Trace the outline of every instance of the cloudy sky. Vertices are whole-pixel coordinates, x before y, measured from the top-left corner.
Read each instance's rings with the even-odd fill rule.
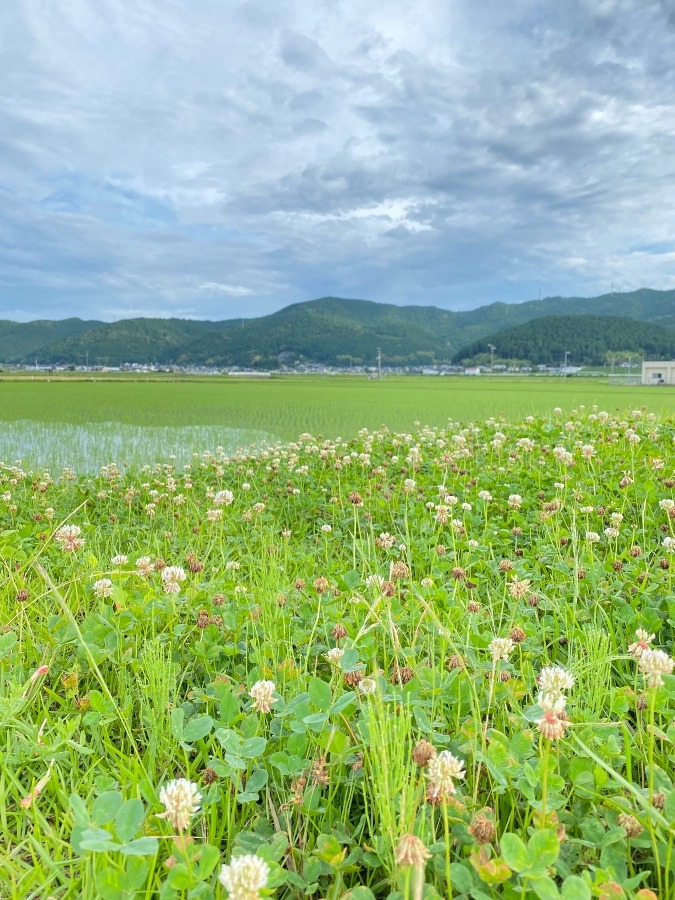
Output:
[[[497,300],[510,302],[561,294],[589,296],[614,289],[675,288],[675,6],[668,0],[365,0],[3,0],[0,8],[0,317],[22,320],[71,316],[106,319],[161,315],[219,319],[268,313],[292,302],[328,295],[466,309]]]

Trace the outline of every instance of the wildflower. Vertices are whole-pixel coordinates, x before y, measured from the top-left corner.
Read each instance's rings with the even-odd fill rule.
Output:
[[[645,677],[646,683],[649,688],[655,688],[663,685],[663,681],[661,677],[664,674],[671,674],[675,665],[675,661],[662,650],[648,648],[650,649],[643,650],[639,657],[638,662],[639,667]]]
[[[271,712],[272,705],[278,701],[273,696],[275,689],[275,685],[273,681],[260,680],[253,685],[249,693],[254,701],[253,707],[257,712],[267,713]]]
[[[563,717],[561,710],[548,709],[544,711],[543,715],[536,723],[538,729],[543,736],[549,740],[558,740],[564,736],[565,728],[568,724],[567,719]]]
[[[338,666],[343,655],[344,655],[345,651],[343,648],[336,647],[329,649],[325,655],[327,660],[333,665]]]
[[[76,525],[66,525],[61,527],[54,532],[54,539],[56,543],[60,545],[64,552],[72,552],[83,547],[85,542],[81,537],[81,528]]]
[[[508,593],[515,599],[521,599],[528,594],[531,586],[530,580],[526,579],[519,580],[518,578],[514,578],[512,582],[508,585]]]
[[[372,695],[376,693],[377,689],[377,680],[373,677],[363,677],[358,684],[358,687],[361,693],[365,695]]]
[[[158,818],[166,818],[174,828],[181,832],[186,831],[189,826],[191,819],[199,809],[202,796],[198,789],[198,785],[182,777],[168,782],[160,791],[160,800],[165,808],[165,813],[158,814]]]
[[[180,583],[184,581],[187,577],[184,569],[179,566],[168,566],[161,570],[161,575],[164,591],[167,593],[172,593],[176,594],[180,592]]]
[[[586,531],[585,538],[588,543],[596,543],[600,541],[600,535],[593,531]]]
[[[464,763],[449,751],[444,750],[427,762],[426,774],[429,779],[427,794],[430,800],[446,799],[451,795],[456,793],[455,780],[465,777]]]
[[[424,768],[430,760],[437,755],[437,750],[430,742],[424,739],[420,739],[412,750],[412,759],[420,768]]]
[[[329,524],[325,523],[321,525],[321,530],[322,532],[327,534],[332,532],[332,526]]]
[[[403,866],[423,867],[431,854],[422,841],[414,835],[406,834],[401,837],[398,843],[395,853],[395,860],[398,865]]]
[[[628,652],[632,655],[639,659],[645,651],[650,649],[650,643],[655,639],[655,634],[650,634],[645,630],[641,628],[638,628],[635,633],[636,641],[628,646]]]
[[[233,501],[234,497],[233,493],[228,490],[221,490],[216,493],[213,498],[213,504],[216,506],[231,505]]]
[[[341,640],[347,636],[347,630],[343,624],[339,623],[332,628],[331,633],[332,637],[337,641]]]
[[[559,696],[572,689],[575,682],[574,676],[562,667],[556,666],[548,666],[543,668],[540,672],[537,680],[542,694],[552,696]]]
[[[92,585],[92,589],[96,597],[99,599],[107,598],[111,596],[113,587],[112,581],[108,578],[104,578],[99,580],[98,580]]]
[[[468,831],[477,843],[481,845],[491,843],[496,838],[496,828],[494,822],[481,812],[480,814],[476,815],[468,827]]]
[[[628,813],[620,813],[617,817],[617,824],[625,830],[628,838],[637,837],[644,831],[643,827],[635,817]]]
[[[138,574],[144,577],[150,575],[153,569],[151,557],[147,556],[142,556],[137,559],[135,566]]]
[[[223,887],[227,890],[231,900],[259,900],[261,891],[266,887],[270,871],[266,862],[254,854],[245,854],[231,860],[230,865],[223,865],[219,874],[218,878]]]
[[[517,494],[510,494],[508,500],[508,506],[514,509],[519,509],[522,504],[522,499],[521,495]]]
[[[509,638],[504,638],[494,637],[488,647],[494,661],[503,660],[507,660],[515,645],[513,640]]]
[[[117,566],[122,566],[128,564],[128,557],[124,554],[117,554],[111,558],[111,564]]]
[[[675,553],[675,538],[670,536],[665,536],[662,542],[662,545],[666,553],[672,554]]]

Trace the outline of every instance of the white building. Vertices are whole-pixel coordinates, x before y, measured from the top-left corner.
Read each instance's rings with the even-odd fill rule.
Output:
[[[675,386],[675,359],[668,361],[643,361],[642,368],[641,383],[644,385],[666,385]]]

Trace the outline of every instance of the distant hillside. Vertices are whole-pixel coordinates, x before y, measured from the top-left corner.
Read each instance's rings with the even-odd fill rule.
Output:
[[[496,303],[467,312],[453,312],[432,307],[402,306],[367,301],[329,297],[291,305],[266,317],[213,322],[177,319],[132,319],[114,323],[84,322],[78,319],[25,323],[0,322],[0,361],[7,363],[31,363],[81,365],[85,363],[115,366],[127,363],[275,367],[281,362],[307,361],[333,365],[374,364],[380,347],[384,365],[418,365],[450,362],[459,350],[477,341],[527,322],[556,315],[562,316],[623,317],[651,323],[667,329],[675,328],[675,291],[655,291],[646,289],[626,294],[610,294],[595,298],[549,298],[517,304]]]
[[[0,320],[0,361],[16,360],[23,358],[29,358],[35,354],[39,355],[44,347],[52,343],[94,328],[101,327],[104,323],[96,321],[86,321],[76,318],[71,318],[60,320],[38,320],[25,323],[19,323],[6,320]]]
[[[534,365],[561,365],[568,351],[570,364],[579,365],[601,365],[612,352],[633,351],[652,359],[675,358],[675,329],[670,329],[624,317],[585,315],[574,316],[548,316],[496,333],[465,346],[455,354],[454,361],[467,363],[490,357],[490,344],[495,346],[495,358],[527,361]]]

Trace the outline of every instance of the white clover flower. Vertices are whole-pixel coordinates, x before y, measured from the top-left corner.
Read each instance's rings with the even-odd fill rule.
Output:
[[[491,502],[493,498],[489,491],[485,490],[478,491],[478,498],[483,501],[487,502]]]
[[[122,566],[128,564],[128,559],[127,555],[123,554],[117,554],[111,558],[111,564],[117,566]]]
[[[338,647],[334,647],[327,651],[325,655],[326,659],[333,665],[338,666],[343,655],[344,655],[345,651],[343,648]]]
[[[65,525],[54,531],[54,539],[56,543],[60,545],[65,552],[72,552],[83,547],[85,542],[80,536],[81,532],[80,526],[74,525]]]
[[[332,532],[332,527],[329,523],[325,523],[321,525],[321,530],[322,532],[327,534]]]
[[[104,578],[99,580],[98,580],[92,585],[92,589],[96,597],[100,599],[107,598],[111,596],[113,588],[113,582],[108,578]]]
[[[540,692],[537,697],[536,704],[545,712],[553,712],[560,715],[566,709],[566,698],[564,694],[552,692],[548,693],[544,692]]]
[[[425,773],[429,780],[427,792],[428,797],[433,800],[446,798],[456,792],[455,780],[465,778],[464,762],[453,755],[450,751],[444,750],[428,760]]]
[[[256,711],[264,713],[270,713],[273,704],[277,702],[277,698],[273,697],[275,689],[275,682],[267,680],[260,680],[253,685],[249,693],[254,702],[253,707]]]
[[[600,535],[593,531],[587,531],[585,535],[585,540],[589,543],[596,543],[600,541]]]
[[[373,677],[364,677],[358,684],[358,689],[362,694],[367,696],[376,694],[377,688],[377,680]]]
[[[142,556],[137,559],[135,566],[137,570],[138,574],[142,576],[147,576],[153,571],[152,561],[149,556]]]
[[[231,505],[234,499],[234,496],[232,492],[228,490],[221,490],[216,493],[213,498],[213,504],[217,506]]]
[[[176,594],[180,592],[180,583],[184,581],[187,577],[184,569],[179,566],[168,566],[162,569],[161,576],[165,593],[174,593]]]
[[[509,638],[504,638],[494,637],[488,647],[494,661],[503,660],[507,660],[515,645],[514,641]]]
[[[222,520],[223,510],[220,508],[216,509],[208,509],[206,512],[206,518],[208,522],[213,522],[217,521]]]
[[[562,667],[558,666],[546,666],[540,671],[537,681],[541,692],[547,695],[555,695],[559,696],[572,689],[575,683],[574,676]]]
[[[514,509],[519,509],[522,505],[522,496],[518,494],[510,494],[508,500],[508,506]]]
[[[628,646],[628,652],[632,655],[639,659],[645,651],[650,649],[650,645],[655,638],[655,634],[650,634],[644,629],[638,628],[635,633],[636,641]]]
[[[650,648],[642,651],[637,663],[645,678],[646,683],[649,688],[655,688],[663,685],[662,675],[667,674],[671,674],[675,665],[675,661],[662,650]]]
[[[665,498],[660,500],[658,506],[663,510],[667,511],[675,508],[675,500],[669,498]]]
[[[675,553],[675,538],[669,536],[665,536],[662,542],[662,545],[666,553],[670,554]]]
[[[165,812],[157,816],[161,818],[166,818],[172,826],[181,832],[186,831],[189,826],[191,819],[199,809],[202,796],[198,789],[198,785],[184,778],[180,778],[168,782],[160,791],[160,800],[165,808]]]
[[[218,878],[223,887],[227,890],[230,900],[259,900],[261,891],[266,887],[270,872],[268,864],[264,860],[253,854],[245,854],[231,860],[230,865],[223,865],[219,874]]]
[[[549,708],[544,710],[544,714],[536,723],[538,729],[543,736],[549,740],[560,740],[564,735],[565,729],[569,723],[563,714],[563,710],[557,710]]]

